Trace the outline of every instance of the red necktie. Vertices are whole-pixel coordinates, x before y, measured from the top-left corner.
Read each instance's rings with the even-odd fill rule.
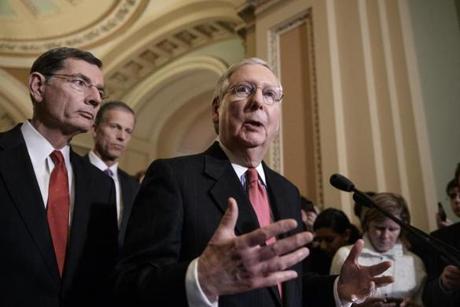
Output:
[[[63,269],[66,251],[69,223],[69,192],[67,171],[62,153],[56,150],[51,153],[50,156],[55,165],[51,173],[50,178],[48,195],[47,214],[48,222],[54,248],[60,275],[62,276]]]
[[[271,222],[271,215],[268,197],[267,192],[265,188],[262,184],[259,179],[257,170],[254,168],[248,168],[246,173],[247,179],[247,186],[249,198],[258,219],[260,227],[268,226]],[[273,237],[266,241],[267,245],[274,243],[277,239]],[[281,284],[278,284],[278,290],[281,298],[282,294],[282,288]]]
[[[266,190],[262,184],[259,180],[257,170],[254,168],[249,168],[247,171],[247,187],[248,191],[249,199],[257,216],[260,227],[266,226],[270,224],[271,220],[270,210],[268,198]]]

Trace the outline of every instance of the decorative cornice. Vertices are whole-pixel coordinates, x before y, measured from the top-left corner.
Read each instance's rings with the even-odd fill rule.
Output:
[[[184,55],[198,48],[213,44],[220,41],[238,37],[237,36],[234,29],[236,25],[234,21],[218,20],[214,19],[186,25],[175,29],[169,34],[154,38],[143,47],[136,51],[136,53],[117,65],[115,69],[109,71],[106,78],[106,87],[111,99],[117,99],[128,89],[133,87],[154,72]]]
[[[42,39],[29,39],[25,40],[9,39],[0,39],[0,56],[16,56],[28,57],[37,55],[51,48],[64,46],[81,48],[86,49],[99,45],[110,39],[115,35],[119,35],[122,31],[127,29],[140,15],[144,10],[149,1],[145,0],[120,0],[105,14],[101,15],[98,21],[82,29],[63,35]]]
[[[319,114],[317,88],[317,82],[315,62],[315,52],[312,10],[309,9],[279,24],[270,31],[268,43],[268,54],[269,62],[276,73],[280,76],[279,59],[279,36],[283,33],[302,24],[306,24],[308,39],[309,43],[308,45],[310,49],[308,53],[309,57],[309,67],[311,67],[310,75],[311,81],[311,96],[313,117],[313,121],[312,125],[313,129],[314,150],[313,154],[314,158],[317,198],[317,203],[323,203],[324,197],[323,193],[321,153],[319,123]],[[281,173],[283,169],[282,160],[283,162],[282,147],[282,124],[279,135],[274,141],[270,149],[270,154],[272,167]]]

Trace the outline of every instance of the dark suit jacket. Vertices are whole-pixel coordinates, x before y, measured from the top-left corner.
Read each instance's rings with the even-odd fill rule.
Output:
[[[423,257],[426,266],[428,275],[427,282],[424,289],[423,296],[423,301],[426,307],[435,307],[439,306],[448,307],[456,307],[460,306],[460,290],[449,292],[447,292],[441,288],[439,278],[444,268],[447,264],[439,257],[438,253],[432,252],[429,257]],[[460,222],[438,230],[432,233],[433,236],[447,243],[455,248],[460,249]]]
[[[203,154],[164,160],[158,160],[152,163],[147,172],[133,207],[127,230],[123,254],[124,258],[118,265],[117,293],[133,306],[186,306],[185,277],[187,268],[191,261],[200,255],[216,229],[227,207],[227,200],[230,196],[236,199],[239,209],[239,214],[235,231],[238,236],[259,228],[256,216],[246,194],[229,161],[217,143],[216,143]],[[275,219],[294,218],[302,225],[300,215],[300,197],[296,187],[264,164],[271,206]],[[252,291],[236,295],[220,296],[219,307],[236,306],[282,306],[276,287],[271,287]],[[308,292],[305,296],[318,297],[322,303],[310,306],[333,306],[332,278],[328,277],[323,279],[307,278],[308,284],[315,288],[314,292]],[[302,278],[283,283],[283,306],[302,306]],[[299,264],[293,267],[302,275],[302,268]]]
[[[118,177],[120,181],[121,190],[121,194],[123,201],[123,209],[120,227],[119,232],[119,238],[121,244],[124,240],[125,235],[128,222],[131,212],[133,203],[139,189],[140,185],[138,181],[135,178],[124,171],[118,167]]]
[[[123,211],[121,215],[121,222],[119,230],[119,242],[121,246],[124,239],[128,220],[131,213],[132,205],[134,201],[136,195],[139,189],[140,185],[138,181],[135,178],[124,171],[118,167],[118,176],[120,184],[121,190],[121,195],[123,203]],[[91,163],[88,155],[85,155],[84,158],[87,162]]]
[[[113,183],[95,168],[71,151],[70,157],[74,174],[75,197],[65,265],[62,279],[60,278],[47,222],[46,212],[35,175],[19,125],[13,129],[0,135],[0,240],[2,248],[0,254],[0,306],[45,306],[49,307],[68,306],[106,306],[109,301],[111,278],[117,255],[117,230]]]

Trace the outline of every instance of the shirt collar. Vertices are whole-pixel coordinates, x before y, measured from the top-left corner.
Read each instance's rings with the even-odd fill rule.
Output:
[[[403,256],[404,250],[403,244],[398,240],[393,247],[389,250],[383,253],[376,251],[371,243],[369,238],[367,234],[364,234],[363,237],[364,243],[363,254],[365,253],[376,256],[385,256],[394,259]]]
[[[110,169],[115,176],[117,173],[118,166],[118,162],[114,163],[113,165],[109,167],[104,161],[102,161],[100,157],[95,154],[93,150],[91,150],[88,154],[89,159],[92,164],[102,171],[105,171],[106,169]]]
[[[221,148],[225,153],[229,159],[233,168],[235,171],[240,181],[245,182],[245,174],[248,169],[248,167],[235,163],[232,160],[232,156],[233,156],[229,149],[227,148],[219,141],[219,144]],[[262,163],[259,163],[259,164],[256,168],[260,178],[265,186],[266,186],[266,179],[265,174]]]
[[[60,149],[55,149],[48,140],[35,129],[29,121],[25,121],[21,127],[21,131],[23,135],[29,154],[33,164],[39,163],[46,160],[54,150],[59,150],[63,154],[66,165],[70,165],[70,149],[69,144]]]

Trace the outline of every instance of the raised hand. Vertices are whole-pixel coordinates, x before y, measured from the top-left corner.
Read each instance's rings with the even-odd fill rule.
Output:
[[[362,250],[364,244],[363,240],[358,240],[352,248],[342,267],[338,283],[338,293],[341,300],[351,302],[362,302],[372,295],[375,289],[393,282],[393,278],[390,276],[378,276],[387,270],[391,266],[390,262],[386,261],[370,266],[362,266],[358,264],[357,260]]]
[[[210,301],[216,301],[219,295],[240,293],[254,289],[272,286],[297,277],[297,272],[288,268],[303,260],[309,253],[308,249],[304,246],[312,240],[312,234],[308,232],[298,233],[289,237],[278,240],[272,244],[264,245],[268,239],[287,232],[296,228],[298,223],[294,220],[281,220],[247,234],[236,236],[234,230],[238,215],[238,208],[236,202],[233,198],[229,198],[227,210],[221,221],[219,226],[200,257],[198,264],[198,279],[201,287]]]

